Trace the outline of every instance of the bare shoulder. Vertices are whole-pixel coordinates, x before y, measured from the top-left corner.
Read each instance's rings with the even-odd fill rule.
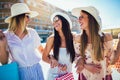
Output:
[[[105,33],[104,41],[106,42],[109,41],[113,40],[113,38],[111,34],[109,33]]]
[[[74,37],[74,41],[80,43],[81,35],[79,34],[75,34]]]
[[[54,35],[51,35],[47,38],[47,42],[53,42],[54,40]]]
[[[54,39],[54,35],[53,37],[52,35],[48,37],[47,40],[45,48],[47,52],[48,51],[51,50],[53,47]]]

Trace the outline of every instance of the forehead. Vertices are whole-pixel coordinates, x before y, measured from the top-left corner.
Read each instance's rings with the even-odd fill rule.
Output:
[[[84,16],[89,16],[87,14],[81,11],[80,13],[80,17],[81,15]]]
[[[29,15],[31,14],[25,13],[25,15]]]

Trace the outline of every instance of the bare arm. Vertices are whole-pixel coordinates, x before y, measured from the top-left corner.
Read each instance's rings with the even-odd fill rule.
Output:
[[[50,51],[53,49],[53,45],[54,37],[52,36],[48,38],[44,51],[43,50],[42,60],[50,64],[50,67],[53,68],[57,66],[58,66],[58,62],[54,57],[49,55]],[[50,57],[49,58],[49,56],[50,56]]]
[[[3,64],[7,64],[8,62],[8,51],[6,50],[7,46],[7,41],[5,36],[2,32],[1,30],[0,32],[0,62]]]
[[[101,66],[101,65],[89,64],[84,64],[84,68],[85,68],[89,71],[94,74],[95,73],[100,73],[102,67]]]
[[[120,37],[117,45],[117,47],[113,56],[112,55],[112,59],[111,64],[115,64],[115,62],[119,59],[120,55]]]
[[[119,39],[116,50],[111,51],[108,55],[109,56],[107,56],[109,60],[110,58],[110,61],[108,61],[112,64],[110,65],[114,65],[117,60],[119,59],[120,53],[120,37]],[[108,34],[104,35],[106,36],[105,39],[105,41],[113,40],[112,35]]]
[[[5,50],[7,49],[0,48],[0,61],[3,65],[8,63],[8,51]]]
[[[80,73],[84,68],[84,61],[82,57],[81,55],[80,57],[80,36],[81,38],[80,34],[75,34],[74,36],[73,34],[74,46],[76,55],[75,53],[75,59],[74,63],[77,64],[75,66],[77,74],[78,73]]]
[[[46,45],[43,52],[42,59],[44,61],[50,64],[51,62],[49,57],[48,57],[50,52],[53,47],[53,41],[54,41],[53,37],[49,37],[46,43]]]

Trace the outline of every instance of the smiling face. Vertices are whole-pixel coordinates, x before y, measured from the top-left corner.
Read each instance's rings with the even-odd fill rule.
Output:
[[[25,26],[27,26],[30,21],[30,17],[29,14],[25,14]]]
[[[59,18],[58,16],[55,16],[53,20],[53,25],[56,31],[62,30],[62,22]]]
[[[88,16],[87,14],[81,11],[80,14],[79,19],[78,20],[80,24],[80,28],[83,30],[84,30],[88,29],[88,25],[89,21]]]

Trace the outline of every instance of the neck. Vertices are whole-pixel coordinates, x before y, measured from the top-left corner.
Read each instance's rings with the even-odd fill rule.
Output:
[[[25,36],[25,32],[23,30],[19,29],[14,33],[21,39]]]
[[[65,37],[62,31],[60,31],[59,34],[62,41],[65,40]]]
[[[62,47],[66,47],[66,44],[65,37],[62,31],[61,32],[60,30],[59,35],[61,39],[61,43],[60,46]]]

